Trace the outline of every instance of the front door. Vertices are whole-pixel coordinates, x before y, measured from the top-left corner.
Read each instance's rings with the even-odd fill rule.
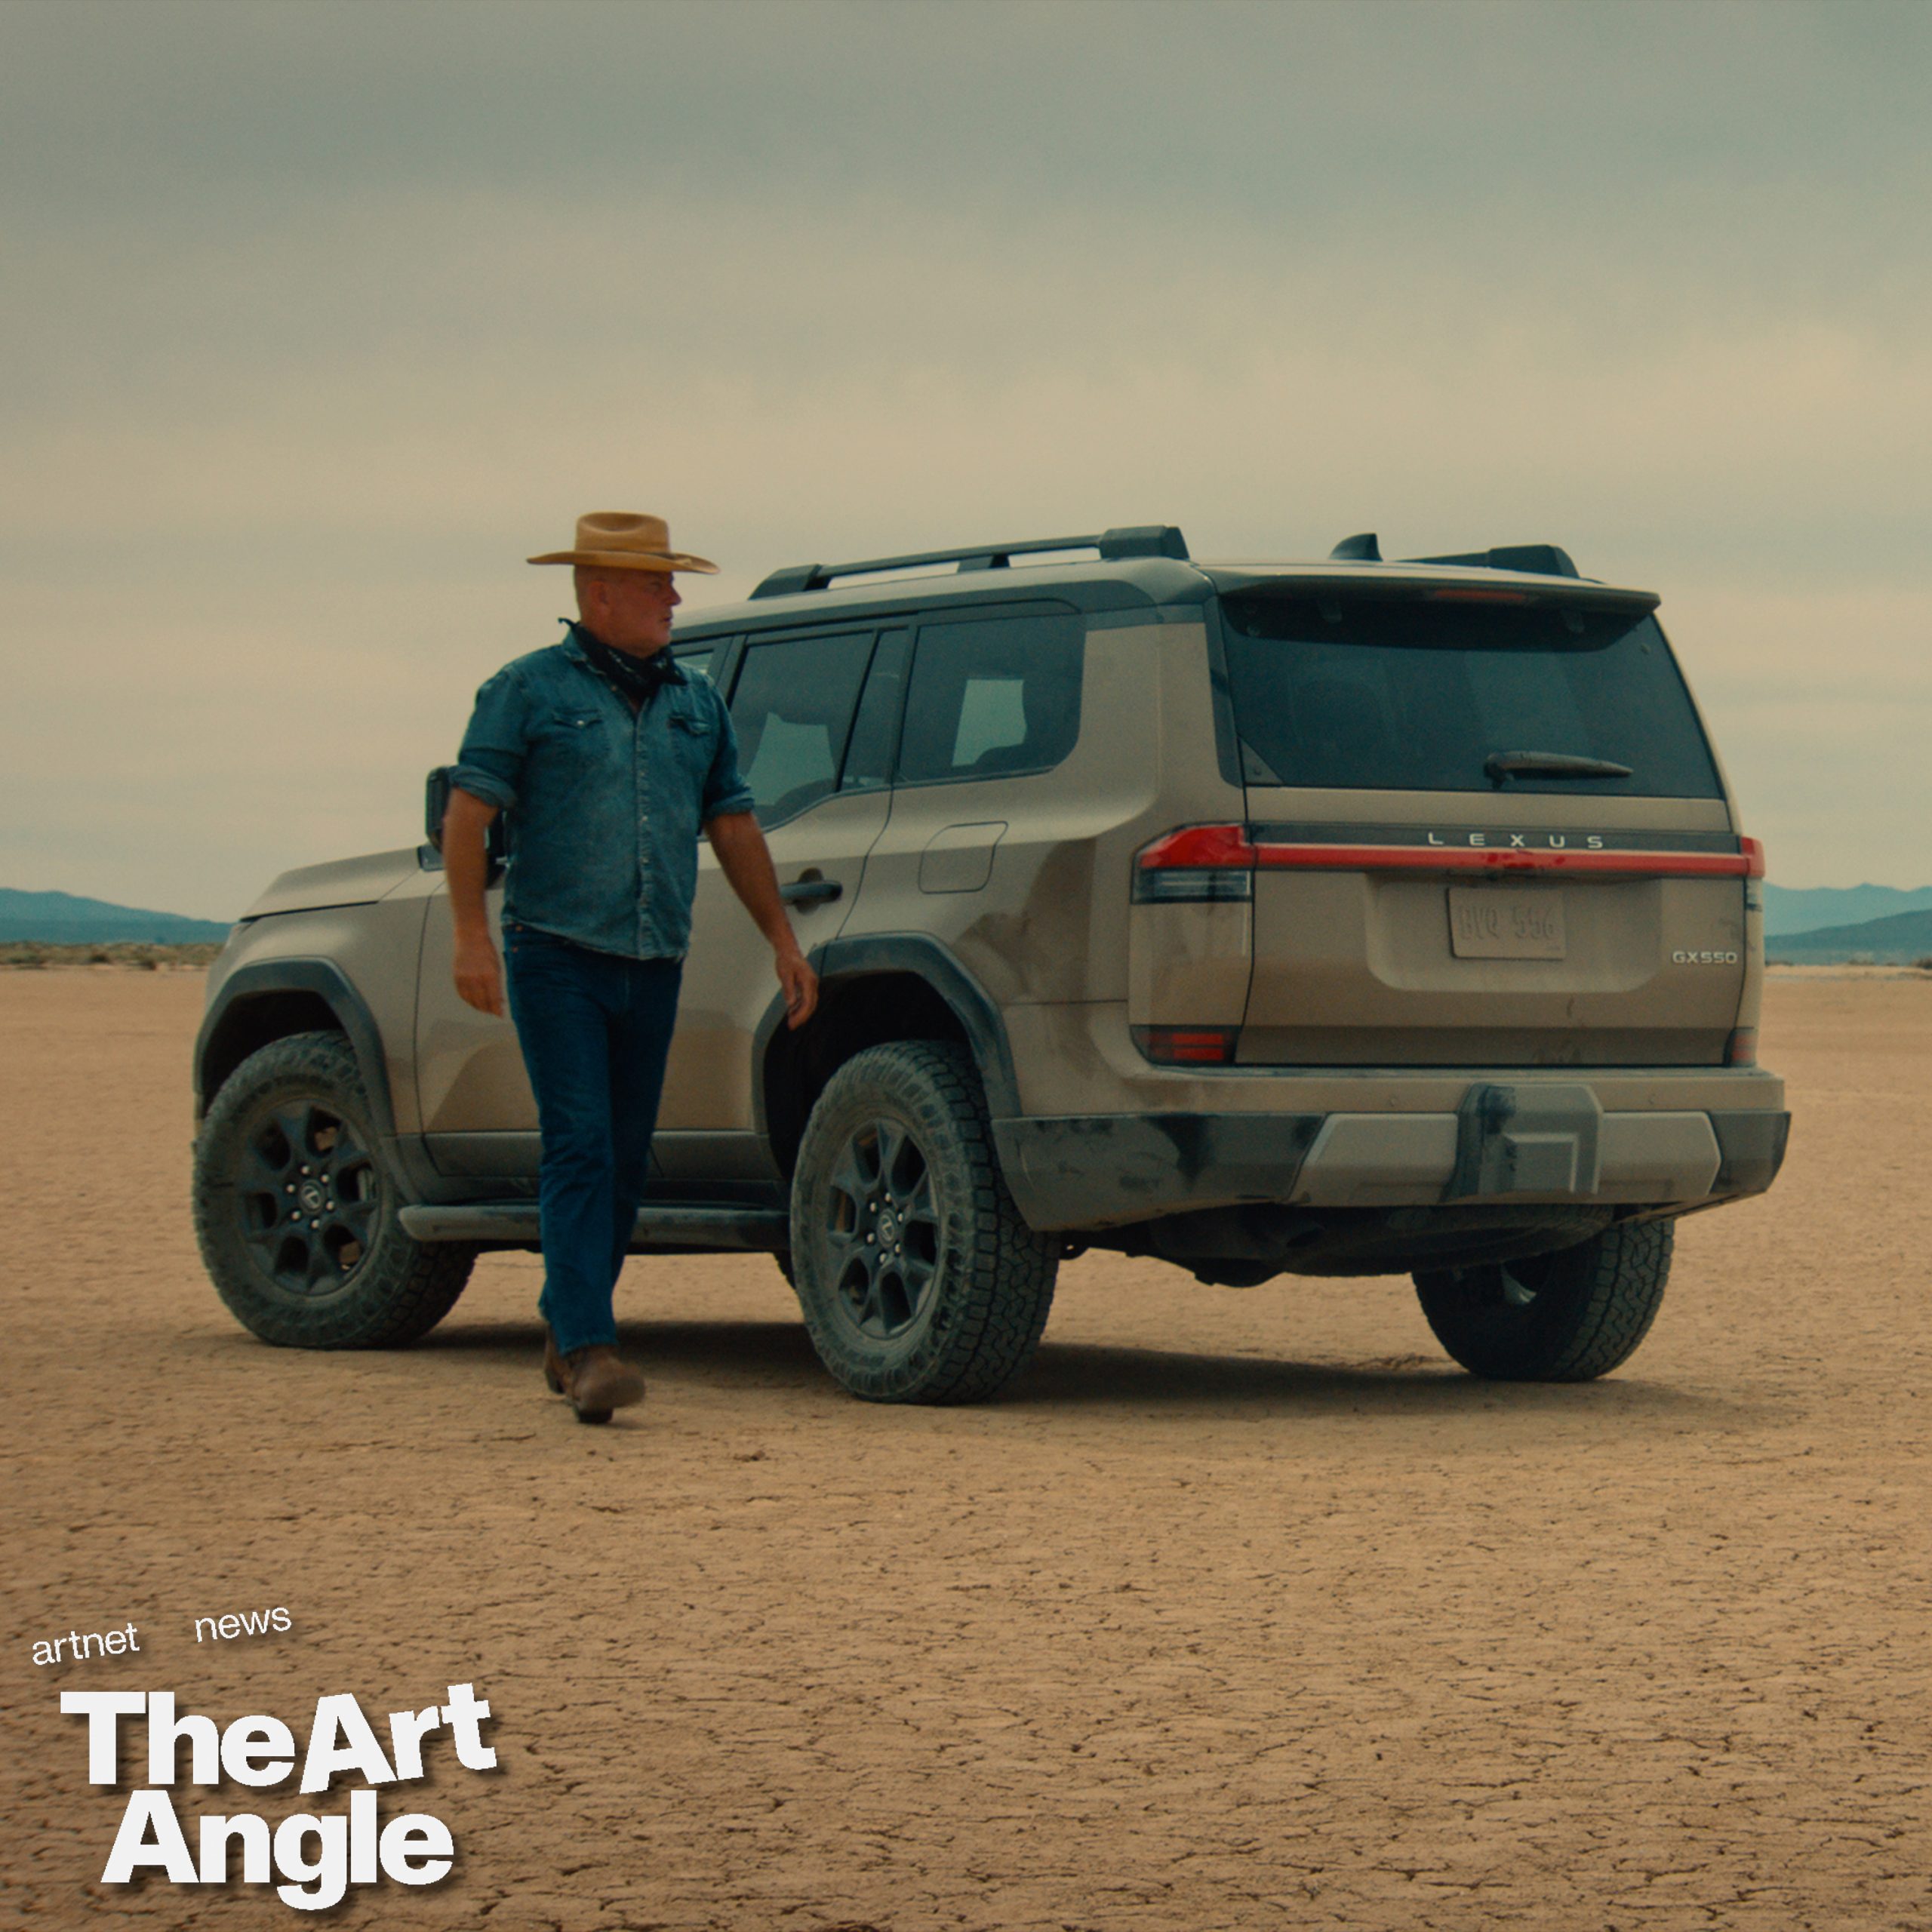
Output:
[[[446,885],[439,871],[425,881],[433,895],[426,922],[418,983],[415,1055],[423,1124],[433,1161],[448,1175],[481,1179],[534,1180],[538,1170],[540,1150],[536,1106],[512,1024],[473,1010],[458,998],[452,978],[453,932]],[[709,675],[719,647],[706,641],[673,648],[684,671]],[[503,883],[500,876],[488,888],[487,902],[491,934],[500,949]]]

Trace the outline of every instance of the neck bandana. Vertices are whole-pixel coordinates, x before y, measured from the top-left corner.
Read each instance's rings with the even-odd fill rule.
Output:
[[[668,647],[641,659],[612,649],[578,624],[571,626],[572,632],[592,666],[635,711],[641,711],[665,683],[675,681]]]

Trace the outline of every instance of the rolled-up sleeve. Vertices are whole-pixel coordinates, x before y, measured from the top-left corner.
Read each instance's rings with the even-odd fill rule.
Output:
[[[720,725],[718,746],[705,781],[700,817],[706,823],[718,817],[752,811],[755,805],[753,794],[740,771],[735,731],[721,697],[712,694]]]
[[[505,668],[481,686],[450,780],[453,785],[501,811],[515,805],[528,749],[527,698],[521,681],[512,668]]]

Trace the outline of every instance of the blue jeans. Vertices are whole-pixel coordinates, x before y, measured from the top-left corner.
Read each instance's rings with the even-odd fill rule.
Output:
[[[593,951],[523,925],[505,924],[509,1004],[538,1109],[542,1146],[540,1187],[540,1231],[546,1279],[539,1306],[561,1352],[616,1341],[613,1291],[626,1256],[648,1178],[649,1154],[678,1002],[683,961],[677,958],[637,959]]]

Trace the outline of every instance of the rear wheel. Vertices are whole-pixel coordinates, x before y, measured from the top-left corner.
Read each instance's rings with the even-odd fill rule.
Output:
[[[1674,1223],[1664,1221],[1614,1226],[1577,1246],[1510,1263],[1418,1274],[1414,1277],[1423,1312],[1438,1340],[1457,1361],[1475,1375],[1501,1380],[1582,1381],[1600,1377],[1629,1358],[1647,1332],[1663,1298],[1673,1252]]]
[[[382,1164],[366,1094],[352,1051],[340,1034],[310,1032],[276,1041],[249,1057],[222,1087],[211,1106],[195,1146],[194,1219],[205,1266],[226,1305],[249,1331],[274,1345],[331,1349],[390,1346],[417,1340],[455,1304],[473,1266],[475,1250],[460,1244],[418,1244],[401,1229],[396,1189]]]
[[[815,1104],[801,1140],[792,1189],[791,1263],[808,1330],[822,1362],[848,1391],[869,1400],[935,1404],[983,1400],[1001,1390],[1030,1360],[1048,1318],[1061,1247],[1057,1239],[1035,1234],[1015,1207],[995,1158],[980,1081],[967,1052],[951,1043],[908,1041],[868,1049],[839,1068]]]

